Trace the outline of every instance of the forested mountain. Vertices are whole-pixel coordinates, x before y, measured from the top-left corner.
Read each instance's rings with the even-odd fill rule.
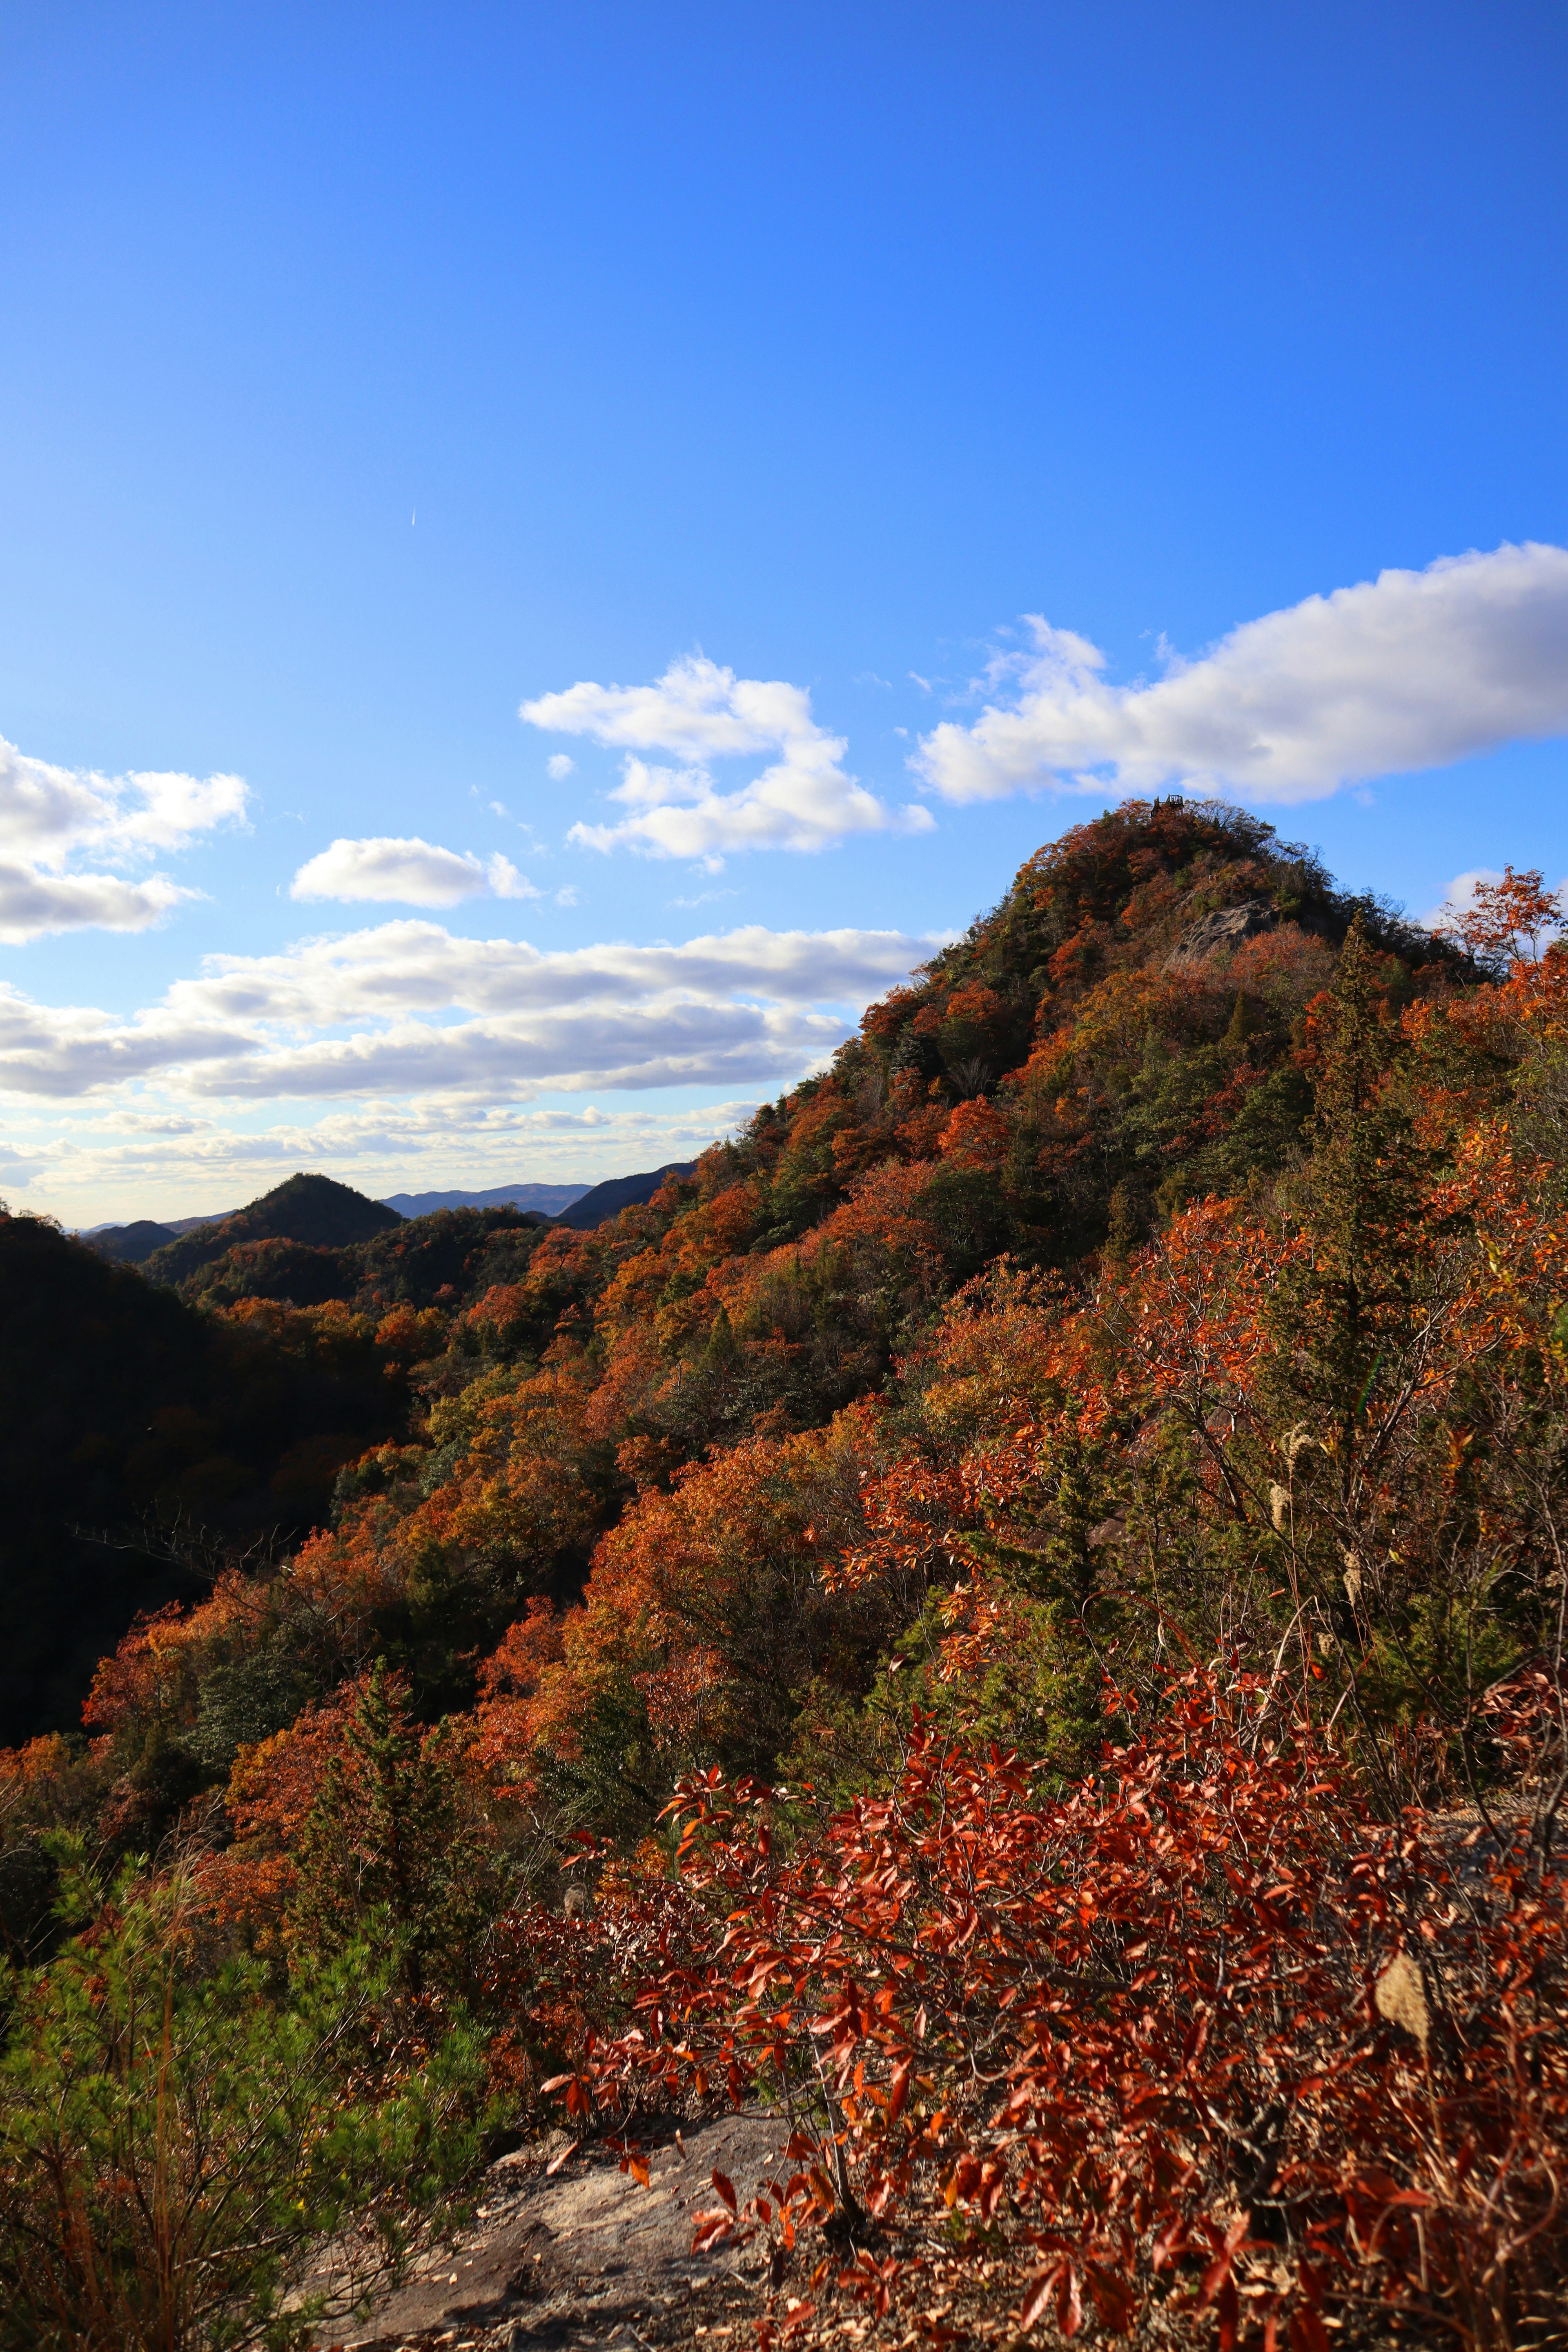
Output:
[[[0,1901],[11,1949],[42,1957],[65,1932],[49,1904],[71,1827],[105,1867],[130,1855],[114,1914],[163,1950],[174,1896],[193,2003],[242,1961],[284,1999],[325,2000],[350,1957],[380,1954],[373,2140],[449,2059],[446,2114],[610,2129],[754,2088],[795,2101],[794,2172],[758,2205],[721,2183],[708,2235],[756,2228],[773,2243],[773,2344],[849,2310],[892,2340],[931,2307],[954,2339],[984,2312],[1153,2341],[1392,2341],[1521,2342],[1525,2316],[1563,2307],[1564,1887],[1552,1830],[1565,1782],[1563,1603],[1568,1454],[1568,963],[1540,877],[1510,873],[1441,938],[1335,888],[1314,857],[1222,804],[1133,802],[1037,853],[994,910],[867,1016],[828,1068],[594,1230],[453,1211],[342,1244],[232,1233],[163,1292],[21,1220],[1,1229],[39,1302],[13,1379],[58,1310],[115,1357],[103,1313],[216,1366],[294,1364],[300,1381],[383,1362],[381,1425],[339,1454],[330,1511],[281,1557],[216,1561],[206,1595],[131,1627],[97,1670],[79,1738],[43,1738],[5,1759]],[[71,1946],[19,2009],[25,2062],[45,2079]],[[120,1368],[71,1440],[123,1425]],[[0,2252],[28,2294],[31,2205]],[[583,1917],[559,1910],[572,1873],[596,1890]],[[261,2290],[236,2254],[234,2309]]]
[[[396,1225],[399,1213],[324,1176],[300,1172],[241,1211],[219,1223],[196,1225],[151,1254],[144,1262],[150,1279],[176,1284],[236,1246],[281,1241],[322,1247],[348,1246]]]

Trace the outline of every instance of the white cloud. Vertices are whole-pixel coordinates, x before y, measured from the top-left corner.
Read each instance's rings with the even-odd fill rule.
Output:
[[[816,852],[862,832],[931,829],[930,814],[918,807],[894,813],[842,769],[847,742],[816,725],[806,691],[783,681],[739,680],[732,672],[698,655],[674,663],[653,686],[629,688],[585,682],[522,704],[521,719],[542,730],[581,735],[626,752],[622,783],[610,794],[629,811],[616,824],[574,824],[569,840],[604,852],[623,845],[647,856],[695,858],[715,868],[731,851],[766,848]],[[728,793],[717,789],[707,763],[723,758],[775,754],[759,775]],[[652,765],[637,755],[652,751],[674,754],[679,766]]]
[[[226,773],[201,779],[176,772],[134,772],[113,779],[92,772],[72,771],[30,757],[0,737],[0,940],[18,943],[48,932],[92,927],[134,931],[153,926],[190,892],[162,874],[134,874],[156,853],[182,850],[196,835],[222,824],[245,822],[247,792],[242,778]]]
[[[138,882],[103,874],[58,876],[0,857],[0,940],[17,944],[48,933],[92,927],[131,931],[145,929],[159,921],[174,906],[195,894],[158,875]]]
[[[473,1109],[456,1125],[448,1108],[416,1103],[329,1111],[303,1121],[287,1117],[259,1129],[185,1122],[178,1146],[159,1142],[153,1122],[103,1114],[58,1123],[33,1164],[47,1167],[47,1183],[30,1188],[31,1201],[79,1226],[144,1216],[198,1214],[237,1206],[300,1168],[321,1169],[377,1198],[404,1190],[486,1187],[508,1181],[551,1181],[587,1182],[692,1157],[742,1123],[756,1107],[754,1094],[671,1112],[643,1107],[489,1107]],[[0,1159],[0,1191],[19,1204],[26,1177]]]
[[[500,852],[484,864],[470,853],[458,854],[416,837],[340,838],[298,870],[289,889],[296,900],[374,901],[444,908],[477,895],[505,898],[533,898],[542,894]]]
[[[489,890],[496,898],[506,899],[528,899],[541,898],[543,894],[500,853],[495,853],[488,862],[485,871]]]
[[[1258,801],[1289,803],[1324,796],[1348,782],[1446,764],[1516,740],[1568,732],[1568,549],[1533,543],[1438,561],[1423,572],[1399,570],[1244,624],[1205,656],[1151,685],[1112,688],[1100,677],[1106,657],[1083,637],[1032,616],[1034,649],[994,662],[989,683],[1009,685],[1010,699],[990,701],[972,727],[946,721],[923,738],[910,764],[950,802],[975,802],[1043,786],[1228,789]]]
[[[550,777],[556,781],[563,781],[574,772],[575,763],[569,754],[554,753],[546,760],[546,771]]]
[[[49,1008],[0,986],[0,1091],[60,1102],[127,1085],[155,1083],[184,1099],[386,1097],[405,1093],[465,1104],[555,1091],[775,1083],[791,1079],[829,1053],[863,1006],[930,953],[935,942],[886,931],[773,932],[756,925],[675,945],[607,944],[548,953],[514,940],[461,940],[437,924],[409,919],[300,943],[275,955],[208,957],[199,977],[176,982],[159,1004],[127,1021],[88,1007]]]
[[[20,1152],[8,1146],[0,1145],[0,1185],[26,1183],[47,1162],[47,1154]]]

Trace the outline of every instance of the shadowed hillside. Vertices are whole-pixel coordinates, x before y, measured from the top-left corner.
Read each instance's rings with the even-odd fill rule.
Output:
[[[122,1226],[110,1226],[79,1236],[97,1254],[115,1263],[142,1265],[156,1251],[178,1239],[174,1228],[143,1219]]]
[[[10,1738],[75,1721],[94,1660],[137,1609],[200,1591],[216,1549],[297,1538],[325,1516],[340,1464],[401,1423],[407,1398],[395,1358],[376,1346],[374,1324],[343,1317],[332,1327],[202,1318],[130,1268],[112,1265],[39,1219],[0,1218],[0,1472],[7,1504],[0,1536],[7,1637],[0,1664],[0,1721]]]
[[[553,1223],[580,1231],[595,1230],[627,1206],[642,1204],[650,1199],[668,1177],[689,1175],[697,1163],[667,1163],[658,1170],[605,1181],[588,1190],[582,1197],[554,1213]]]

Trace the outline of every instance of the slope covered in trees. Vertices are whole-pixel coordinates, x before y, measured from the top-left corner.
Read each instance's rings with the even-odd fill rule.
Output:
[[[1568,1437],[1568,968],[1539,877],[1509,875],[1447,939],[1419,935],[1235,810],[1131,803],[1030,859],[994,913],[868,1014],[831,1066],[611,1224],[416,1239],[406,1227],[335,1255],[331,1307],[299,1305],[300,1267],[250,1241],[197,1272],[200,1323],[216,1334],[376,1312],[409,1384],[408,1419],[338,1473],[331,1517],[276,1566],[226,1565],[205,1600],[142,1621],[100,1666],[81,1741],[43,1740],[7,1758],[0,1889],[10,1948],[40,1964],[20,1990],[16,2064],[47,2071],[61,1832],[81,1833],[105,1863],[153,1853],[135,1900],[177,1883],[192,1969],[256,1954],[302,1997],[368,1937],[389,1953],[381,2095],[426,2098],[429,2053],[483,2046],[455,2108],[635,2134],[648,2112],[762,2089],[795,2118],[789,2167],[759,2202],[722,2182],[705,2234],[762,2231],[775,2247],[761,2343],[810,2341],[838,2315],[899,2342],[913,2313],[1192,2342],[1452,2341],[1514,2345],[1563,2310],[1564,1885],[1554,1827],[1568,1778],[1563,1652]],[[37,2310],[41,2170],[14,2152],[0,2260],[15,2308]],[[574,1873],[596,1890],[585,1916],[560,1914]]]
[[[342,1246],[363,1241],[397,1224],[399,1213],[324,1176],[300,1172],[231,1217],[183,1233],[150,1255],[144,1262],[149,1277],[175,1285],[235,1245],[282,1240],[312,1246]]]

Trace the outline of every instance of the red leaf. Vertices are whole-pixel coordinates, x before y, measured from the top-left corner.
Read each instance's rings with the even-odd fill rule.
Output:
[[[1290,2352],[1330,2352],[1330,2341],[1319,2312],[1309,2306],[1302,2306],[1291,2315],[1289,2325],[1289,2339]]]
[[[1131,2332],[1140,2305],[1140,2298],[1134,2282],[1091,2265],[1086,2273],[1086,2281],[1100,2323],[1107,2332],[1115,2335],[1126,2335]]]
[[[730,2213],[720,2210],[701,2212],[695,2217],[697,2226],[691,2248],[692,2254],[705,2253],[732,2235],[735,2221]]]
[[[723,2172],[716,2168],[711,2173],[711,2184],[732,2215],[738,2211],[736,2193],[730,2179]]]
[[[1053,2289],[1061,2273],[1062,2265],[1058,2263],[1039,2273],[1030,2284],[1019,2315],[1019,2330],[1026,2332],[1035,2326],[1046,2310]]]

